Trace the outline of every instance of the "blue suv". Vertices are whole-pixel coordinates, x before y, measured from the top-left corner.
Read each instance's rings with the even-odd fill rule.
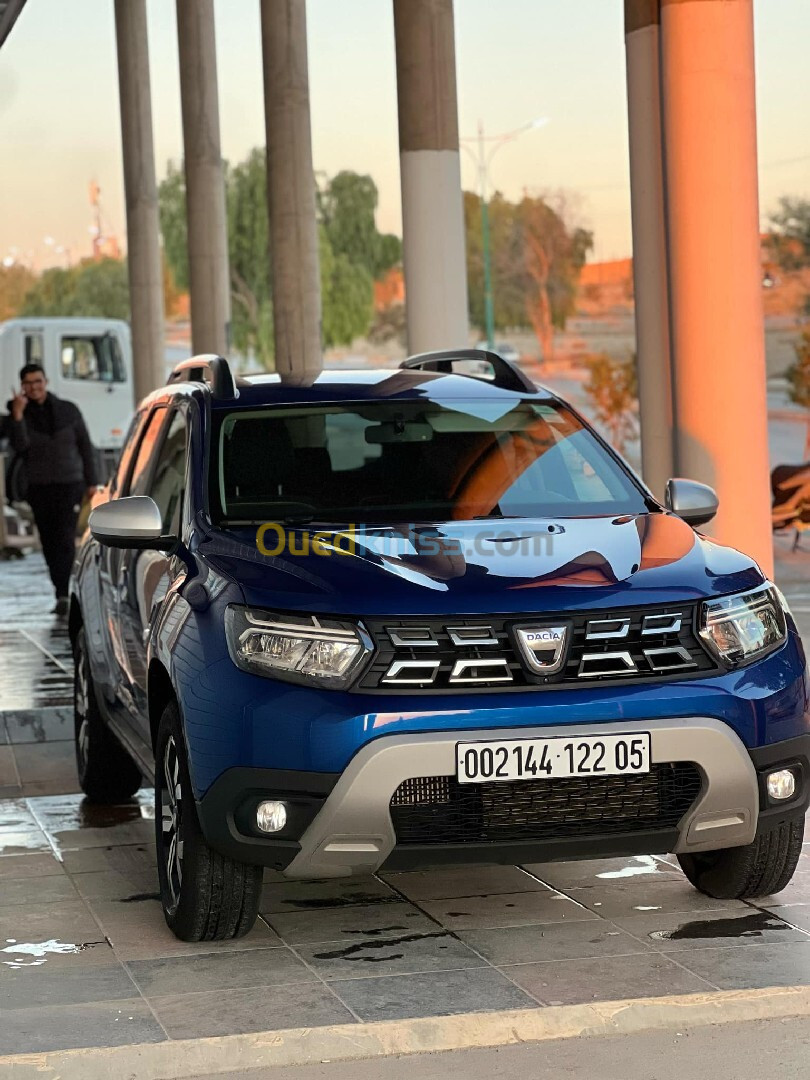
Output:
[[[674,852],[693,886],[713,897],[749,897],[781,891],[797,867],[810,788],[810,709],[804,651],[786,601],[749,557],[694,532],[718,507],[711,488],[672,479],[663,506],[577,412],[495,353],[462,350],[414,357],[395,370],[329,371],[308,379],[265,375],[237,380],[222,357],[194,357],[140,405],[106,496],[94,508],[73,576],[69,624],[75,653],[76,752],[81,786],[91,800],[116,801],[132,796],[144,775],[155,780],[157,862],[166,921],[182,940],[221,939],[245,934],[255,922],[264,866],[298,879],[324,879],[456,862],[517,862]]]

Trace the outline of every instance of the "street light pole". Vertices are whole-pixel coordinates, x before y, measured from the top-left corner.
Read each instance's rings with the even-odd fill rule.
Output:
[[[483,123],[479,119],[478,130],[479,170],[479,188],[481,205],[482,227],[482,246],[484,281],[484,305],[487,346],[489,350],[494,350],[494,305],[492,280],[490,231],[488,205],[487,174],[487,164],[485,150],[485,141]]]
[[[500,147],[514,140],[527,131],[542,127],[548,122],[547,118],[538,118],[515,130],[504,134],[489,137],[485,135],[482,120],[478,121],[478,133],[476,139],[459,139],[460,145],[469,152],[476,162],[481,207],[485,329],[488,349],[494,350],[494,301],[492,279],[491,240],[488,203],[488,169],[495,154]],[[473,142],[477,143],[477,156],[473,152],[468,144]],[[487,143],[494,143],[488,153]]]

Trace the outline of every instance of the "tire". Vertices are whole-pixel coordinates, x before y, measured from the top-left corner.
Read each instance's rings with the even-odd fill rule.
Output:
[[[721,899],[748,899],[776,894],[786,887],[795,872],[802,849],[804,819],[781,824],[760,836],[751,845],[697,854],[677,855],[681,868],[693,886],[710,897]]]
[[[171,702],[164,711],[159,726],[155,758],[155,804],[156,848],[161,899],[167,925],[180,940],[193,942],[224,940],[242,937],[252,929],[257,917],[263,877],[263,868],[236,861],[211,849],[203,836],[196,810],[178,708]]]
[[[90,668],[85,631],[83,627],[78,631],[74,646],[74,726],[76,761],[80,787],[90,801],[107,804],[124,802],[131,798],[141,785],[141,774],[138,767],[107,726],[100,714]]]

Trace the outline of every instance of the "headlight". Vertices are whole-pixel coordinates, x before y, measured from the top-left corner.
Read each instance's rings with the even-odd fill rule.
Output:
[[[370,647],[358,628],[349,623],[322,619],[312,616],[284,615],[237,606],[228,606],[225,615],[226,635],[231,656],[237,666],[248,672],[295,682],[344,689],[354,676],[362,658],[368,654]]]
[[[700,634],[715,656],[729,666],[738,666],[760,657],[773,650],[784,642],[786,635],[786,622],[783,608],[776,588],[769,583],[750,591],[707,601],[702,606]]]

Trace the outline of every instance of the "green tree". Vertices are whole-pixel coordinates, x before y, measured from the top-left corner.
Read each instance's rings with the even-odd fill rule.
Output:
[[[336,256],[345,256],[351,264],[364,268],[375,279],[402,259],[401,240],[393,234],[379,234],[376,223],[376,212],[378,201],[378,189],[370,176],[343,170],[325,183],[318,193],[319,214],[332,250]]]
[[[161,182],[158,189],[159,221],[165,258],[172,273],[175,284],[180,291],[187,291],[189,283],[185,175],[183,168],[169,161],[166,176]]]
[[[106,258],[98,261],[88,259],[68,269],[54,268],[45,271],[28,292],[20,310],[21,315],[50,316],[91,316],[124,319],[129,319],[129,293],[126,261],[117,259]]]
[[[564,329],[567,319],[574,311],[579,273],[593,242],[592,234],[586,230],[567,226],[564,206],[554,208],[541,198],[524,197],[519,203],[512,203],[498,192],[489,201],[490,243],[496,329],[532,325],[545,357],[551,356],[554,329]],[[480,328],[484,327],[482,226],[480,197],[465,191],[464,198],[470,313],[471,321]]]
[[[322,335],[325,348],[350,343],[357,337],[367,333],[373,319],[373,280],[366,267],[351,262],[345,254],[333,252],[325,227],[319,227],[319,243],[322,297]]]
[[[602,352],[585,357],[585,364],[588,374],[585,390],[595,418],[607,431],[612,445],[623,454],[627,441],[638,435],[638,391],[636,357],[632,356],[618,360]]]
[[[228,170],[226,185],[228,220],[228,238],[232,307],[232,340],[237,350],[244,354],[252,351],[260,365],[271,367],[273,355],[273,325],[270,281],[268,212],[266,189],[266,157],[263,150],[256,148],[238,165]]]
[[[791,400],[808,411],[806,417],[807,424],[804,455],[805,459],[810,458],[810,330],[806,329],[794,346],[796,354],[796,360],[787,371],[787,376],[789,384],[789,393]]]
[[[16,263],[9,266],[0,265],[0,322],[14,317],[20,311],[26,295],[36,282],[36,276],[26,267]]]
[[[773,231],[768,240],[768,246],[780,267],[786,271],[797,270],[810,265],[810,199],[786,196],[780,199],[778,210],[770,216],[770,223]]]

